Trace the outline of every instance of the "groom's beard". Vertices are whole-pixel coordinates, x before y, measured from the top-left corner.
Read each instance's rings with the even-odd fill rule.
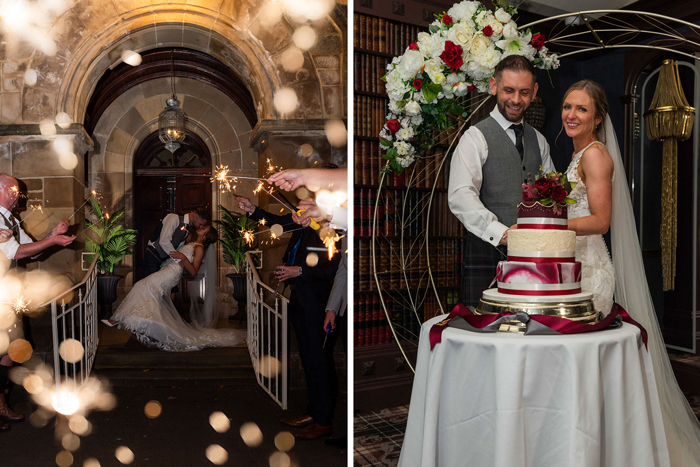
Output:
[[[513,123],[519,123],[523,119],[527,106],[523,104],[520,105],[520,111],[517,115],[510,114],[506,108],[506,105],[511,101],[505,101],[503,102],[497,101],[497,107],[500,113],[509,121]]]

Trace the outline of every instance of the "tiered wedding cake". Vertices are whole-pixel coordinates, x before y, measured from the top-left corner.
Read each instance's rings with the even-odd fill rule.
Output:
[[[522,202],[518,207],[517,229],[513,229],[508,232],[508,247],[507,260],[499,263],[496,273],[497,287],[485,291],[475,313],[481,314],[524,311],[529,314],[539,314],[556,315],[583,322],[592,323],[597,322],[598,314],[592,307],[592,294],[581,290],[581,263],[575,260],[576,233],[567,229],[568,224],[566,205],[561,206],[558,212],[551,206],[544,206],[538,201]]]

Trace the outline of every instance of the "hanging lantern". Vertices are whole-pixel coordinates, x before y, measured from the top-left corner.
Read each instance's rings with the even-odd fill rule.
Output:
[[[663,142],[662,179],[662,211],[661,234],[663,291],[674,290],[676,270],[677,220],[677,140],[684,141],[691,136],[694,121],[695,109],[689,105],[681,86],[677,67],[672,60],[664,60],[660,69],[656,90],[649,110],[644,114],[648,138],[653,141]]]
[[[186,115],[178,106],[179,102],[173,94],[173,98],[166,100],[166,108],[160,113],[158,121],[159,137],[161,141],[165,144],[166,149],[173,153],[180,147],[180,143],[185,139],[185,125]]]
[[[180,143],[185,139],[185,132],[186,116],[183,110],[179,108],[179,102],[176,97],[174,82],[174,50],[173,52],[171,66],[171,85],[172,97],[166,100],[166,108],[160,113],[158,121],[159,134],[159,138],[165,145],[166,149],[173,153],[180,147]]]

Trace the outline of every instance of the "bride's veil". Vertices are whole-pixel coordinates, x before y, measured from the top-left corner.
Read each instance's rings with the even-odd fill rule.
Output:
[[[614,172],[612,192],[611,245],[615,274],[615,300],[638,322],[648,331],[648,348],[651,358],[662,410],[672,467],[700,466],[700,426],[695,415],[678,385],[673,372],[665,346],[646,279],[631,200],[619,147],[609,115],[606,119],[604,139],[601,134],[598,139],[604,142],[614,162]]]
[[[215,308],[216,282],[216,251],[213,243],[207,249],[204,256],[198,273],[190,284],[190,314],[191,322],[202,327],[215,327],[218,320],[218,314]],[[203,300],[203,304],[199,303]]]

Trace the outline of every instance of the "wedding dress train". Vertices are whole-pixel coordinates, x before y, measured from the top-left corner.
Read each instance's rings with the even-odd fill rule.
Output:
[[[245,330],[231,329],[215,329],[203,326],[196,318],[191,324],[184,321],[170,299],[171,289],[179,282],[184,270],[172,257],[164,263],[159,271],[137,282],[111,318],[118,323],[120,328],[127,329],[143,344],[169,351],[188,351],[197,350],[207,347],[226,347],[239,345],[245,343],[246,335]],[[196,243],[188,243],[178,249],[192,262]],[[213,297],[213,290],[208,290],[210,296]],[[216,325],[210,321],[207,325]]]

